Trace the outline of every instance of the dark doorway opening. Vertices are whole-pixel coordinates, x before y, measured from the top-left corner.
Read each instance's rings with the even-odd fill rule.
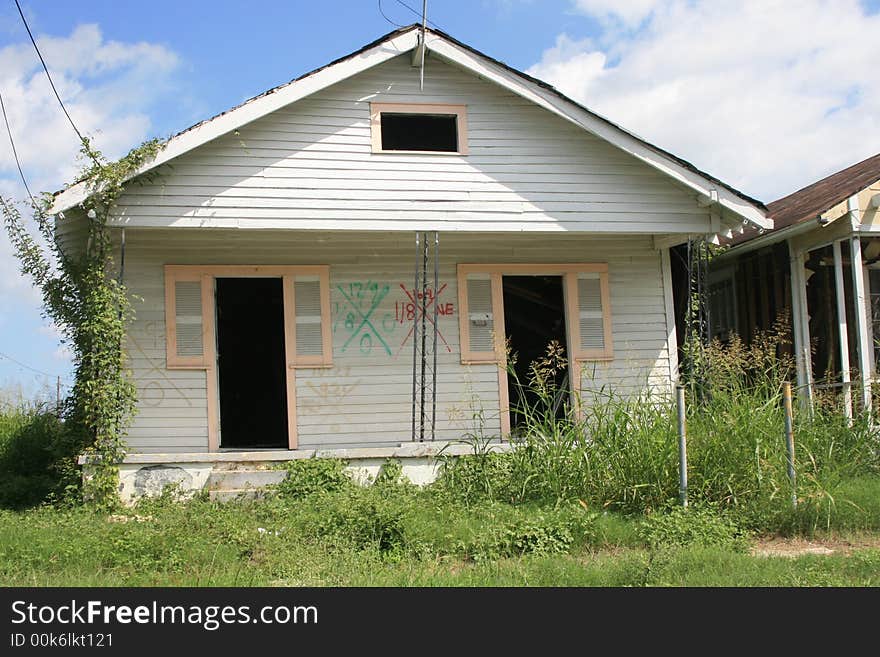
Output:
[[[281,278],[217,278],[216,283],[217,339],[221,448],[288,448],[288,441],[285,341],[284,334],[283,287]]]
[[[539,403],[539,396],[529,385],[532,377],[530,368],[533,362],[546,355],[548,346],[553,341],[557,341],[567,355],[567,349],[563,285],[561,276],[505,276],[502,278],[505,330],[505,336],[515,357],[514,369],[516,377],[508,376],[511,429],[522,428],[525,419],[522,412],[523,408],[534,408]],[[556,372],[554,379],[556,393],[553,403],[556,417],[563,417],[569,401],[568,367]]]

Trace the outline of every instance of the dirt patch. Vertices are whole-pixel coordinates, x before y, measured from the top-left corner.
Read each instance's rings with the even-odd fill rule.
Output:
[[[845,538],[833,537],[825,537],[809,540],[802,538],[767,537],[758,539],[752,548],[751,552],[754,556],[795,558],[804,555],[827,555],[838,554],[847,555],[856,550],[872,548],[880,548],[880,536],[866,536]]]

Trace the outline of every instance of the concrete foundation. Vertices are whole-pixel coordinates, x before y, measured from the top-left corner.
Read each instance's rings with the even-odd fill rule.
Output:
[[[128,454],[119,467],[119,495],[124,504],[130,504],[144,496],[158,495],[170,485],[185,495],[207,490],[218,499],[230,499],[242,494],[263,490],[265,486],[279,483],[287,474],[278,467],[286,461],[307,458],[334,458],[346,461],[346,469],[355,481],[366,486],[373,482],[387,458],[400,461],[403,476],[415,485],[427,485],[435,480],[439,471],[439,456],[459,456],[474,453],[470,444],[439,443],[403,443],[399,447],[311,450],[279,450],[246,452],[230,451],[212,453]],[[80,458],[84,478],[89,477],[94,467],[86,456]],[[500,452],[510,450],[510,443],[496,443],[489,446],[492,451]]]

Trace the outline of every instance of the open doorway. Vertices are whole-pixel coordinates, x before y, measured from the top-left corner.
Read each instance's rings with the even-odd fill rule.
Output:
[[[220,448],[288,448],[288,434],[283,289],[282,278],[216,278],[217,347],[220,418]]]
[[[539,396],[529,388],[531,363],[545,355],[550,341],[557,341],[567,355],[567,348],[563,280],[561,276],[535,276],[502,276],[505,336],[516,359],[513,369],[517,375],[508,377],[511,428],[514,433],[525,421],[521,410],[525,407],[534,408]],[[554,401],[555,415],[563,418],[568,400],[568,368],[556,372],[555,383],[556,396]]]

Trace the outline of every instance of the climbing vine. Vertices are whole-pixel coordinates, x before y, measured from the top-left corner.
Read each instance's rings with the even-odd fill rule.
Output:
[[[116,277],[112,234],[108,222],[126,182],[146,162],[154,158],[160,146],[158,139],[146,142],[116,162],[109,162],[84,138],[80,154],[87,163],[80,177],[87,185],[87,197],[80,205],[83,216],[82,226],[73,223],[68,230],[56,230],[55,222],[48,212],[53,196],[44,193],[39,201],[34,201],[33,216],[40,239],[31,232],[14,203],[0,196],[5,228],[23,273],[41,290],[45,312],[61,331],[63,340],[71,349],[75,371],[75,384],[64,409],[66,433],[74,455],[81,451],[89,457],[92,469],[84,484],[83,494],[85,499],[102,508],[113,506],[117,501],[118,465],[125,454],[125,434],[133,416],[136,393],[127,368],[123,339],[126,326],[134,314],[123,281]],[[59,217],[58,222],[77,221],[72,217]]]

